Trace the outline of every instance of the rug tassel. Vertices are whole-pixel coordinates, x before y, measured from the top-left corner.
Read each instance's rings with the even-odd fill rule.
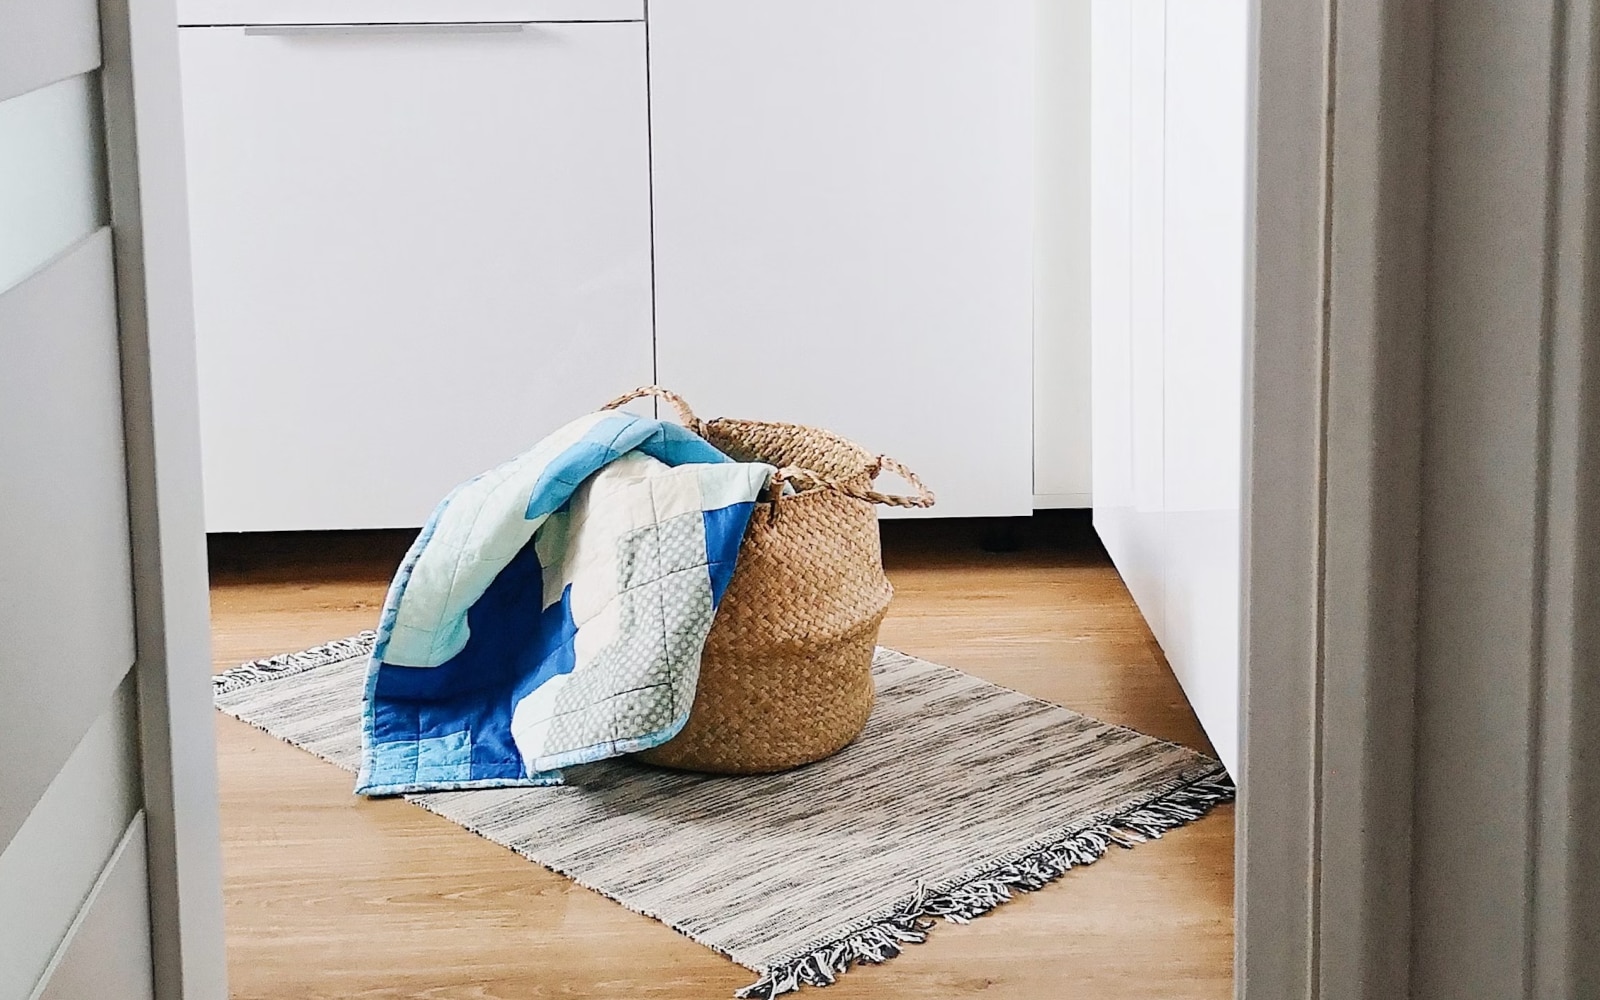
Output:
[[[903,945],[924,943],[936,916],[957,924],[973,920],[1012,898],[1016,892],[1038,890],[1075,867],[1095,862],[1113,846],[1130,848],[1201,817],[1217,805],[1233,800],[1235,788],[1225,773],[1219,771],[1099,825],[1087,828],[953,888],[930,894],[921,884],[891,915],[844,938],[770,967],[756,982],[734,993],[740,1000],[768,1000],[799,989],[802,985],[827,986],[856,964],[878,964],[898,956]]]
[[[299,652],[284,654],[239,665],[213,676],[214,695],[224,694],[257,682],[294,674],[361,656],[370,656],[376,640],[376,631],[368,630],[353,636]]]

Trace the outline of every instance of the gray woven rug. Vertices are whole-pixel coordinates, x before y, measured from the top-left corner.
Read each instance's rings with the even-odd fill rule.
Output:
[[[850,747],[826,761],[780,775],[715,777],[659,770],[620,759],[569,770],[567,787],[410,794],[411,801],[679,931],[760,974],[739,996],[768,998],[808,985],[826,985],[856,962],[881,962],[924,940],[936,916],[960,923],[1101,856],[1111,845],[1129,847],[1200,816],[1234,792],[1222,766],[1201,754],[1086,717],[927,661],[881,649],[874,668],[879,699],[866,730]],[[371,633],[315,649],[243,665],[215,678],[218,708],[348,770],[356,771],[360,752],[359,710]]]

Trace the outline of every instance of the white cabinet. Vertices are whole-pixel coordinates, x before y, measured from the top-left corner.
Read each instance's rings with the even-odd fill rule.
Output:
[[[1024,0],[651,0],[650,25],[656,264],[656,324],[659,377],[708,413],[792,420],[826,426],[905,461],[937,491],[943,516],[1027,514],[1033,507],[1031,368],[1033,108],[1033,2]]]
[[[641,23],[503,23],[222,26],[181,28],[208,529],[213,531],[417,526],[452,485],[525,449],[557,425],[652,377],[650,198],[645,33]],[[497,6],[536,15],[537,0],[501,0]],[[198,20],[219,5],[190,4],[185,11]],[[463,3],[452,16],[469,17],[474,4]]]
[[[182,0],[180,8],[208,521],[210,531],[417,526],[449,488],[627,388],[656,380],[684,393],[704,412],[822,424],[907,463],[940,495],[933,516],[1004,516],[1088,502],[1086,0],[1066,0],[1036,14],[1033,0],[653,0],[618,0]]]
[[[1231,769],[1237,765],[1241,452],[1248,55],[1247,5],[1233,0],[1095,0],[1092,30],[1092,249],[1093,448],[1096,526],[1219,753]]]

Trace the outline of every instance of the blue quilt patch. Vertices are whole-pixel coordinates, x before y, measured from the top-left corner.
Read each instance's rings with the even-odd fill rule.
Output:
[[[384,604],[363,707],[364,754],[357,791],[366,795],[561,782],[560,768],[656,746],[675,735],[688,717],[706,634],[728,585],[755,500],[774,472],[770,466],[732,461],[680,426],[613,412],[577,420],[519,457],[458,487],[441,503],[403,561]]]

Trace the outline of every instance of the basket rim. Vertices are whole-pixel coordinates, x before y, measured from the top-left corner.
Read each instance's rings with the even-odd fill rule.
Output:
[[[756,420],[740,418],[719,417],[702,421],[703,427],[714,430],[729,427],[758,428],[783,431],[793,430],[828,439],[832,443],[857,453],[861,458],[864,469],[874,469],[878,463],[878,456],[859,443],[831,430],[814,426],[789,422]]]
[[[702,422],[699,435],[720,450],[739,460],[764,462],[779,467],[793,465],[825,471],[825,475],[836,482],[869,491],[882,466],[882,459],[859,444],[832,431],[801,424],[733,418],[717,418]],[[822,484],[800,487],[793,493],[764,497],[764,503],[787,502],[812,495],[829,494],[872,506],[868,500],[843,494]],[[765,448],[750,446],[749,437],[780,437],[791,434],[805,444],[784,456]]]

